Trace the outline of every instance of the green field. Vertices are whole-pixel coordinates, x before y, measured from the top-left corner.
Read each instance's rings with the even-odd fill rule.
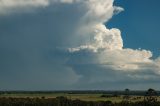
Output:
[[[124,101],[124,95],[126,95],[126,91],[1,91],[0,93],[0,97],[3,98],[3,97],[8,98],[47,98],[45,99],[54,98],[52,99],[59,97],[65,97],[70,100],[75,100],[90,101],[110,101],[114,103],[118,103]],[[144,96],[146,93],[146,91],[129,91],[128,96],[129,94],[129,101],[134,102],[144,101]],[[159,102],[160,100],[160,96],[158,95],[156,97]],[[158,90],[157,93],[158,94],[160,94],[160,93]]]
[[[101,97],[102,94],[76,94],[60,93],[55,93],[47,94],[49,93],[45,94],[46,93],[41,94],[35,93],[35,94],[17,93],[19,94],[15,93],[10,93],[12,94],[1,94],[0,97],[6,97],[10,98],[8,97],[17,98],[28,98],[26,97],[33,98],[43,98],[41,97],[50,98],[55,98],[61,96],[69,98],[67,99],[71,99],[73,100],[77,99],[85,101],[108,101],[117,102],[121,102],[123,100],[123,96],[113,97]],[[142,96],[138,96],[141,98],[139,99],[134,100],[134,98],[138,97],[136,96],[131,96],[130,100],[133,102],[136,101],[142,101],[143,99],[143,97]]]

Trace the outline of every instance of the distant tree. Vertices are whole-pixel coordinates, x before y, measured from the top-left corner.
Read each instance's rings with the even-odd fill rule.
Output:
[[[144,100],[145,102],[149,102],[152,103],[157,102],[158,93],[153,89],[151,88],[149,89],[148,89],[145,95]]]
[[[129,89],[125,89],[123,98],[123,102],[130,102],[130,90]]]

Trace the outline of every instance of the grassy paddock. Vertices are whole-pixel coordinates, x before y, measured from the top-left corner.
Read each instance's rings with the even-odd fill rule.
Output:
[[[9,98],[9,97],[16,98],[28,98],[26,97],[33,98],[43,98],[41,97],[50,98],[55,98],[61,96],[67,97],[69,99],[74,100],[78,99],[84,101],[111,101],[115,103],[115,102],[117,103],[123,101],[123,97],[124,96],[120,95],[116,97],[109,96],[105,97],[101,97],[102,95],[101,93],[97,93],[91,94],[92,93],[86,94],[88,93],[84,94],[77,94],[61,93],[45,93],[47,94],[43,93],[30,93],[32,94],[28,93],[4,93],[6,94],[1,94],[0,97],[4,97]],[[131,96],[130,98],[131,102],[142,101],[143,101],[144,97],[142,96]],[[136,98],[139,97],[138,99]],[[160,98],[158,98],[159,99],[160,101]]]

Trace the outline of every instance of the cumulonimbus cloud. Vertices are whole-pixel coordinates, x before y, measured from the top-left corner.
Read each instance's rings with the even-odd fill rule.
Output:
[[[117,14],[124,10],[123,8],[119,7],[113,5],[114,0],[0,0],[0,14],[12,14],[16,12],[23,11],[27,9],[32,10],[36,8],[43,8],[36,13],[36,15],[32,13],[31,17],[27,18],[22,16],[20,22],[24,24],[18,24],[17,28],[10,27],[10,33],[8,30],[3,33],[9,36],[6,36],[1,37],[4,39],[2,43],[1,48],[3,47],[5,52],[0,55],[3,59],[6,55],[7,50],[16,51],[12,54],[20,56],[19,61],[23,61],[25,63],[28,70],[32,70],[33,79],[37,78],[37,81],[41,79],[41,75],[38,77],[33,77],[37,73],[41,73],[46,76],[53,74],[53,78],[49,77],[46,81],[52,84],[52,80],[54,80],[54,84],[58,84],[57,83],[66,85],[68,83],[72,88],[76,88],[95,87],[100,84],[103,85],[107,83],[106,85],[111,85],[114,87],[119,83],[126,85],[139,81],[139,82],[158,81],[160,73],[160,60],[159,58],[152,60],[152,52],[148,50],[139,49],[135,50],[131,48],[125,48],[123,45],[123,41],[120,29],[114,28],[111,29],[107,28],[106,23],[111,19],[113,15]],[[17,23],[20,21],[14,17],[13,21]],[[7,40],[11,42],[12,46],[6,44]],[[57,76],[63,77],[63,80],[58,79]],[[11,35],[15,37],[12,39],[8,39]],[[9,63],[9,65],[14,66],[13,63]],[[5,68],[5,70],[13,70],[12,69]],[[45,74],[45,70],[47,72],[52,74]],[[23,44],[23,48],[19,47]],[[17,70],[18,65],[17,67],[13,69]],[[20,70],[24,70],[21,67]]]
[[[75,64],[81,64],[81,67],[85,67],[85,63],[90,65],[90,67],[95,67],[95,66],[100,67],[97,70],[101,67],[102,69],[107,71],[110,72],[107,70],[113,70],[113,76],[114,76],[116,72],[121,74],[120,76],[116,76],[118,81],[119,80],[123,77],[129,77],[124,80],[133,79],[135,79],[134,80],[138,78],[143,80],[147,78],[150,79],[154,79],[153,75],[158,75],[160,68],[158,64],[157,60],[152,60],[152,52],[148,50],[139,49],[135,50],[130,48],[127,48],[123,47],[123,41],[120,30],[115,28],[111,29],[109,29],[103,24],[106,22],[115,14],[119,13],[119,12],[123,11],[123,8],[119,7],[114,7],[113,4],[113,0],[107,0],[109,1],[103,0],[97,1],[91,0],[89,4],[88,2],[89,11],[85,16],[84,20],[83,18],[84,23],[89,22],[87,23],[88,30],[86,30],[87,28],[82,28],[81,34],[86,31],[89,36],[90,34],[90,40],[85,44],[78,46],[80,47],[69,48],[69,51],[74,54],[72,55],[76,55],[78,56],[73,56],[69,62],[70,62],[75,69],[80,71]],[[92,7],[93,3],[95,3],[96,4]],[[88,70],[89,70],[87,66],[86,72]],[[108,77],[107,73],[106,72],[106,77]],[[145,74],[140,74],[140,73],[144,73]]]
[[[115,68],[117,65],[117,69],[120,70],[121,70],[122,67],[122,70],[127,69],[127,70],[138,69],[137,63],[149,63],[154,61],[150,59],[152,56],[152,55],[151,51],[145,50],[135,50],[123,47],[123,42],[120,30],[115,28],[111,29],[108,29],[104,24],[104,22],[106,22],[114,15],[114,11],[119,11],[119,12],[123,10],[122,8],[113,6],[113,0],[104,1],[102,0],[97,2],[93,0],[94,1],[91,0],[89,4],[88,2],[89,12],[87,12],[84,19],[83,20],[85,23],[87,20],[89,26],[86,26],[90,29],[88,30],[84,29],[84,31],[81,31],[81,34],[88,31],[89,35],[91,35],[90,40],[85,44],[78,47],[73,48],[69,48],[69,51],[72,52],[76,52],[80,51],[87,50],[97,53],[97,54],[102,62],[100,63],[106,63],[107,65],[107,62],[111,63],[112,61],[113,65],[115,62]],[[97,4],[93,7],[92,8],[93,3]]]

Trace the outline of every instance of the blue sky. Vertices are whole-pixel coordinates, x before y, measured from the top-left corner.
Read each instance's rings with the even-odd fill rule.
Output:
[[[159,9],[160,11],[160,5],[159,7],[160,1],[158,0],[149,0],[145,1],[141,0],[133,0],[135,1],[129,0],[116,0],[115,3],[117,5],[122,6],[125,10],[125,11],[113,17],[109,22],[108,26],[111,27],[115,27],[121,29],[125,47],[135,48],[142,48],[150,50],[153,52],[154,56],[155,57],[159,56],[160,49],[159,45],[160,45],[159,41],[160,37],[160,29],[159,31],[160,23],[159,25],[160,14]]]
[[[160,71],[160,59],[159,55],[160,53],[159,40],[160,29],[159,31],[160,8],[158,0],[150,0],[144,1],[134,0],[88,0],[84,1],[80,0],[17,0],[14,1],[10,0],[3,0],[0,3],[0,86],[2,90],[54,90],[87,89],[89,90],[98,89],[108,90],[112,89],[119,90],[127,88],[134,89],[145,89],[152,88],[159,89]]]

